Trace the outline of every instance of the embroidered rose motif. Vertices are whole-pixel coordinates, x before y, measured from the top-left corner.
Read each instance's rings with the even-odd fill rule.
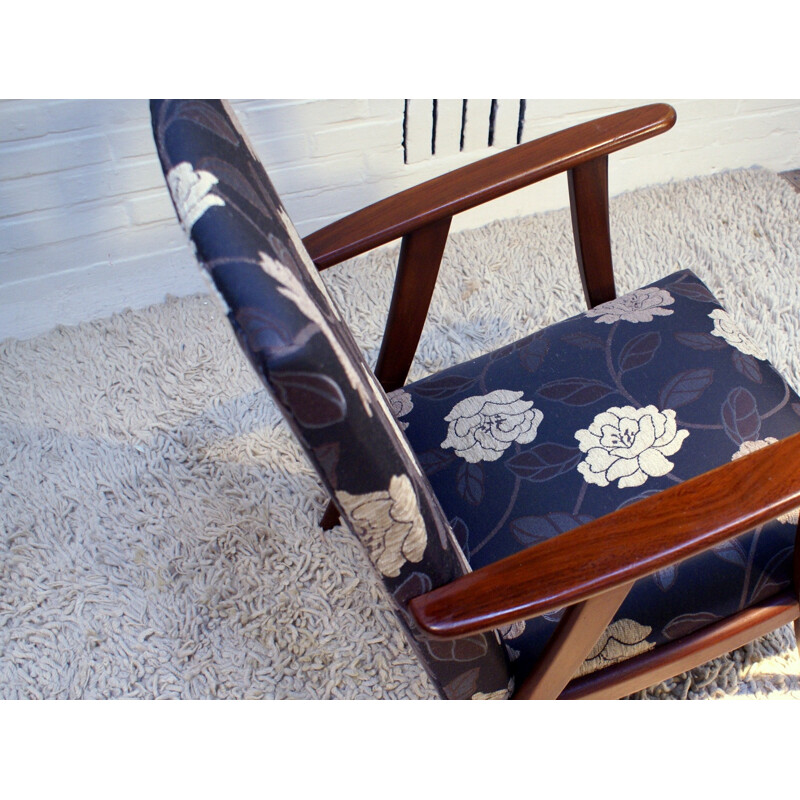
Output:
[[[457,455],[472,463],[497,460],[512,443],[526,444],[534,440],[543,415],[541,411],[533,408],[533,402],[520,399],[523,391],[496,390],[486,395],[469,397],[457,403],[444,420],[450,423],[446,439],[441,444],[442,448],[454,448]]]
[[[472,695],[470,699],[473,700],[507,700],[513,692],[514,686],[514,682],[513,678],[509,681],[508,688],[489,693],[477,692]]]
[[[167,175],[167,180],[180,219],[185,230],[188,234],[194,225],[207,210],[214,206],[225,206],[224,200],[216,194],[211,193],[211,188],[218,183],[218,179],[210,172],[203,170],[194,170],[190,162],[182,162],[170,170]]]
[[[724,339],[727,343],[741,352],[761,360],[767,360],[767,354],[750,336],[740,329],[729,313],[721,309],[716,309],[709,314],[714,323],[714,328],[710,334]]]
[[[511,639],[519,637],[524,633],[526,627],[526,623],[524,620],[509,624],[499,628],[499,634],[504,639]]]
[[[588,674],[608,665],[630,658],[652,649],[655,645],[646,641],[646,637],[651,633],[652,628],[642,625],[631,619],[620,619],[608,626],[579,669],[578,676]]]
[[[663,307],[674,303],[674,299],[665,289],[653,287],[638,290],[602,304],[584,313],[588,317],[597,317],[596,322],[611,324],[622,320],[634,323],[652,321],[654,316],[672,315],[674,311]]]
[[[742,442],[737,452],[733,454],[731,460],[736,460],[742,457],[750,454],[778,441],[775,437],[768,437],[762,440]],[[779,522],[797,525],[800,520],[800,509],[795,509],[784,514],[776,518]]]
[[[610,408],[596,416],[588,429],[579,430],[575,434],[580,450],[587,455],[577,467],[587,483],[606,486],[618,479],[618,489],[642,485],[649,477],[658,477],[668,474],[675,465],[665,457],[673,455],[680,449],[684,440],[690,433],[686,430],[677,430],[674,409],[659,410],[652,405],[639,409],[630,406]]]
[[[355,496],[345,491],[337,491],[336,495],[346,515],[356,529],[356,533],[368,549],[373,562],[383,575],[396,578],[406,561],[419,562],[422,558],[427,542],[427,534],[412,485],[407,475],[392,476],[388,489]]]
[[[399,427],[404,431],[408,426],[408,422],[399,421],[398,418],[402,417],[409,413],[413,408],[413,402],[410,394],[403,389],[399,389],[392,392],[387,396],[389,401],[392,413],[395,418],[398,422]]]

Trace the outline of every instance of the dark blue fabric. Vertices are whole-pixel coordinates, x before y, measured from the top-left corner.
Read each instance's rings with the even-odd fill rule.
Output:
[[[409,385],[391,396],[395,411],[473,568],[478,568],[725,463],[735,455],[800,431],[800,399],[765,359],[758,345],[739,332],[705,285],[687,270],[655,282],[648,288],[555,325],[490,354]],[[675,639],[765,598],[790,584],[795,522],[774,522],[693,559],[642,580],[634,586],[587,670]],[[524,677],[556,626],[556,616],[528,621],[503,632],[517,674]]]
[[[179,219],[195,245],[197,257],[220,294],[241,347],[264,382],[340,510],[343,520],[361,541],[395,602],[398,616],[437,689],[445,697],[457,699],[508,694],[510,674],[507,656],[496,633],[480,634],[454,642],[436,642],[419,630],[406,607],[410,599],[462,576],[468,568],[434,494],[394,420],[386,398],[330,299],[262,166],[248,146],[224,104],[215,100],[172,100],[151,102],[154,138]]]

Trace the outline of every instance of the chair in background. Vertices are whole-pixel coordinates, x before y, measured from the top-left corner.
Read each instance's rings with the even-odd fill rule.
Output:
[[[800,498],[800,399],[694,274],[684,269],[621,298],[615,295],[609,234],[607,174],[608,154],[668,130],[676,122],[673,109],[661,103],[619,113],[510,149],[372,205],[301,240],[228,105],[220,101],[174,100],[151,102],[155,141],[177,214],[223,301],[239,342],[293,429],[333,500],[324,524],[341,517],[364,546],[393,599],[408,637],[441,695],[448,698],[568,698],[624,696],[711,659],[800,617],[797,521]],[[453,214],[560,172],[567,172],[578,261],[589,310],[479,358],[404,386],[421,333]],[[318,271],[402,236],[402,247],[383,345],[373,374],[325,289]]]

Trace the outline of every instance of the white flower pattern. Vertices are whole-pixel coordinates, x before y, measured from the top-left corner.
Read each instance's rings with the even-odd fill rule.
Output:
[[[346,375],[351,386],[357,393],[368,416],[372,416],[373,412],[363,380],[356,370],[351,359],[345,352],[319,307],[315,304],[295,274],[288,267],[260,251],[260,267],[282,286],[278,291],[297,306],[298,310],[317,326],[328,341]]]
[[[387,395],[394,418],[396,419],[401,430],[408,428],[408,423],[398,419],[411,412],[414,406],[413,401],[410,394],[402,389],[398,389]]]
[[[499,629],[500,636],[504,639],[513,639],[519,637],[525,632],[526,622],[522,620],[504,626]]]
[[[616,480],[619,488],[635,487],[644,483],[648,477],[660,477],[669,473],[675,465],[665,457],[673,455],[680,449],[684,440],[690,433],[686,430],[677,430],[674,409],[659,411],[654,405],[639,409],[630,406],[610,408],[596,416],[588,429],[581,429],[575,433],[580,450],[587,455],[577,468],[586,482],[604,487]]]
[[[610,324],[620,321],[635,323],[652,321],[654,316],[664,316],[673,314],[673,310],[663,307],[674,303],[674,299],[666,290],[655,287],[650,287],[635,291],[599,305],[585,312],[586,317],[597,317],[596,322]]]
[[[354,495],[342,490],[336,492],[336,496],[346,515],[356,529],[356,533],[368,549],[371,559],[381,573],[388,577],[397,577],[403,565],[408,561],[415,563],[421,561],[427,544],[427,533],[411,482],[407,475],[392,476],[388,489],[359,495]]]
[[[755,452],[771,444],[777,443],[778,440],[774,437],[768,437],[762,440],[742,442],[737,452],[732,455],[731,460],[737,460],[742,457]],[[796,526],[800,520],[800,509],[795,509],[775,518],[782,523],[790,523]]]
[[[469,397],[458,402],[444,419],[450,423],[446,439],[441,444],[442,448],[454,448],[457,455],[471,463],[482,461],[494,461],[500,458],[508,447],[515,442],[525,444],[534,441],[543,415],[540,410],[533,408],[533,403],[522,399],[523,391],[495,390],[486,395]]]
[[[724,339],[727,343],[741,352],[761,360],[766,360],[768,356],[764,350],[747,334],[741,330],[729,313],[721,309],[716,309],[708,315],[715,322],[711,335]]]
[[[170,170],[167,175],[167,180],[180,220],[185,230],[188,234],[195,224],[209,208],[216,206],[225,206],[224,200],[217,195],[212,193],[211,189],[218,183],[218,178],[208,171],[202,170],[194,170],[190,162],[181,162]]]
[[[620,619],[608,626],[588,655],[578,671],[579,676],[588,674],[608,665],[622,661],[645,652],[655,647],[655,643],[647,642],[646,638],[652,631],[651,627],[642,625],[631,619]]]

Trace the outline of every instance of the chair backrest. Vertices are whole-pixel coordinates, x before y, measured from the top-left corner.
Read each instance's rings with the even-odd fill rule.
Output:
[[[262,166],[225,102],[214,100],[159,100],[150,102],[156,146],[180,222],[195,245],[197,258],[218,292],[240,344],[286,418],[351,530],[361,540],[394,601],[409,638],[442,696],[453,698],[501,696],[509,689],[510,672],[504,649],[494,632],[447,643],[429,639],[415,625],[405,606],[412,597],[447,583],[470,570],[418,462],[393,417],[389,403],[329,295]]]

